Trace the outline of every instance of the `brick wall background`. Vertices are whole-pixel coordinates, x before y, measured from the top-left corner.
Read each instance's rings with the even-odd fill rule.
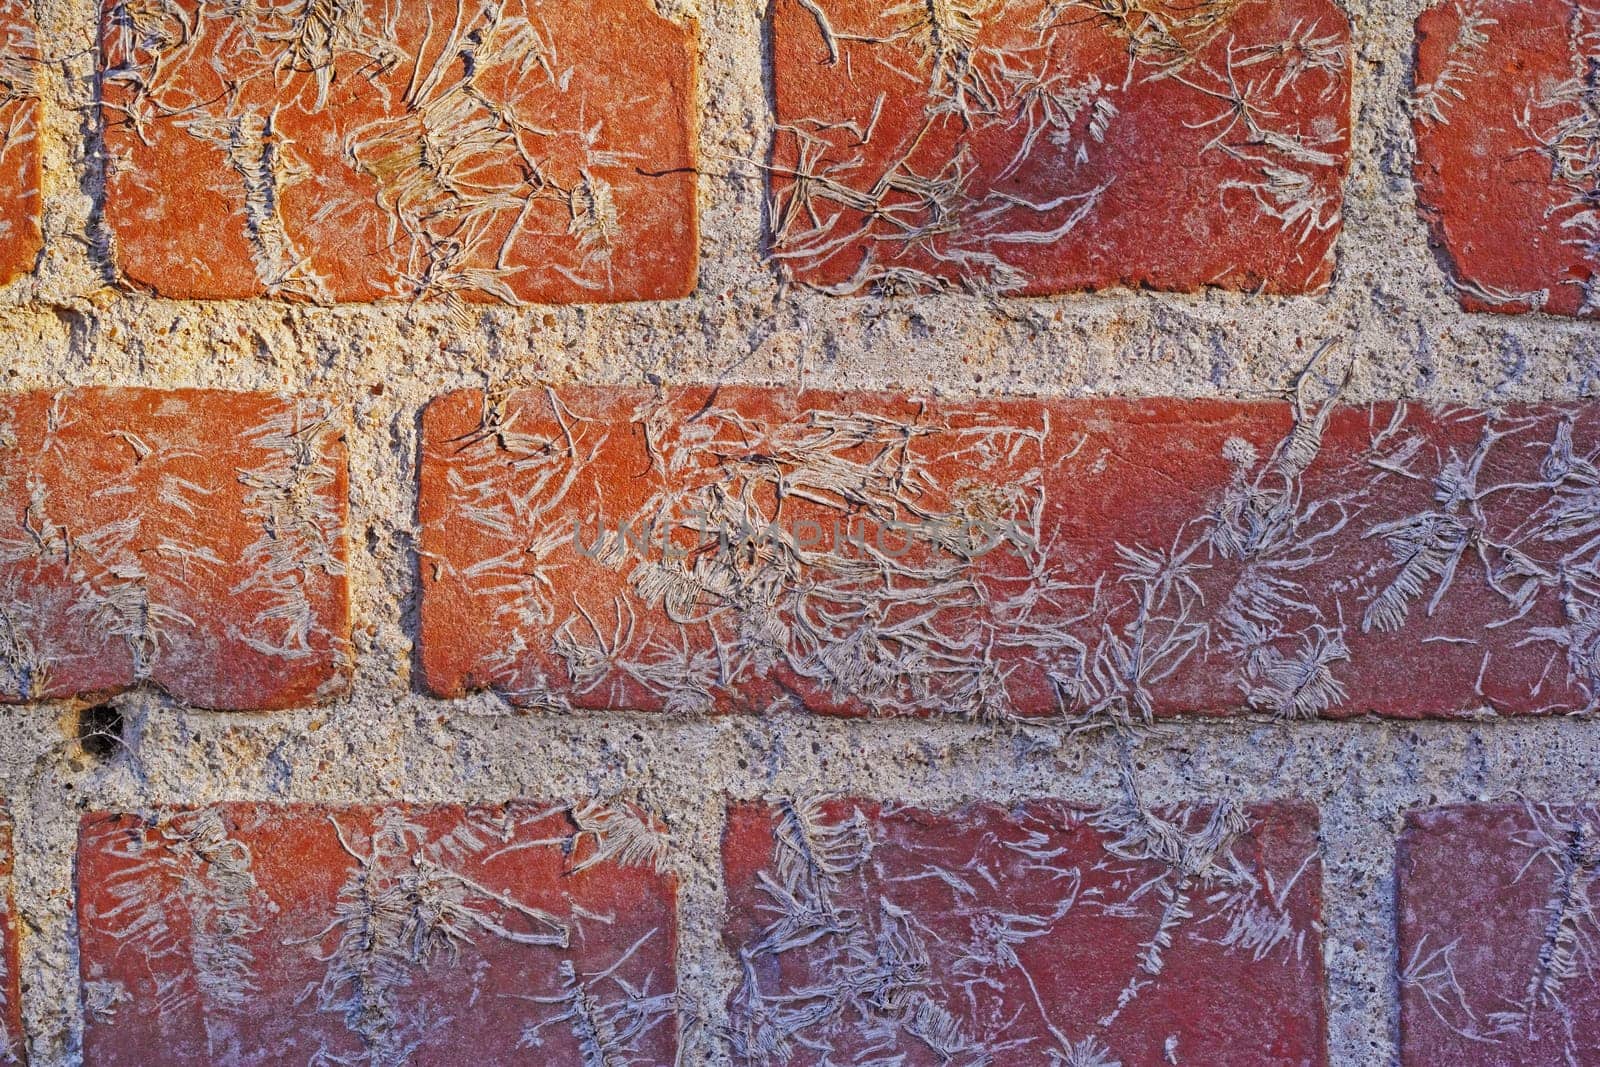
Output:
[[[1126,527],[1165,537],[1225,498],[1246,439],[1250,467],[1295,433],[1287,401],[1305,383],[1300,424],[1340,399],[1321,462],[1288,479],[1313,500],[1355,492],[1347,465],[1371,475],[1373,424],[1364,405],[1432,404],[1530,415],[1486,470],[1542,485],[1495,497],[1489,529],[1545,580],[1519,623],[1593,637],[1566,580],[1586,582],[1599,346],[1587,309],[1586,14],[1561,4],[1245,4],[1221,30],[1186,29],[1180,49],[1208,49],[1205,62],[1138,84],[1098,141],[1092,105],[1071,114],[1042,174],[1083,171],[1069,204],[1017,223],[1015,204],[921,239],[908,262],[917,274],[819,265],[810,223],[767,214],[773,111],[870,125],[884,78],[882,130],[825,148],[883,168],[920,108],[868,50],[903,67],[938,61],[874,19],[917,25],[919,5],[821,4],[868,90],[844,93],[814,15],[780,4],[773,38],[764,4],[655,5],[698,30],[651,18],[646,0],[529,5],[619,140],[563,97],[528,123],[562,131],[541,203],[516,255],[560,267],[518,276],[510,296],[569,301],[605,287],[628,304],[330,303],[405,288],[417,261],[359,259],[330,233],[379,240],[328,137],[306,116],[321,90],[296,56],[256,70],[251,89],[299,84],[279,112],[225,82],[99,81],[93,3],[0,5],[37,21],[37,110],[9,117],[1,256],[22,266],[0,295],[4,602],[37,610],[22,626],[33,650],[1,661],[9,728],[0,750],[10,811],[14,1052],[35,1063],[259,1062],[263,1047],[381,1063],[480,1048],[486,1062],[580,1062],[579,1004],[600,1012],[633,1063],[670,1057],[673,1010],[686,1062],[1596,1062],[1594,878],[1600,737],[1566,658],[1490,629],[1529,571],[1501,570],[1493,597],[1475,548],[1435,614],[1441,573],[1393,633],[1355,623],[1396,563],[1377,524],[1430,510],[1384,483],[1277,652],[1307,668],[1288,701],[1250,701],[1225,650],[1138,701],[1060,714],[1049,682],[1007,675],[1017,718],[939,692],[939,715],[854,718],[815,676],[757,682],[684,698],[593,660],[560,684],[579,707],[660,709],[543,711],[532,677],[573,664],[526,617],[477,617],[484,593],[449,582],[493,554],[466,498],[424,486],[475,459],[536,478],[568,411],[616,426],[585,505],[641,504],[654,450],[639,452],[636,421],[702,457],[686,427],[726,409],[782,424],[788,395],[693,392],[697,386],[901,391],[1028,427],[1050,413],[1051,513],[1107,556]],[[252,243],[198,190],[231,168],[249,192],[247,122],[282,119],[284,136],[315,159]],[[1270,49],[1339,35],[1348,16],[1348,84],[1315,67],[1237,123],[1215,88],[1338,46]],[[452,907],[419,928],[388,929],[392,959],[359,955],[359,886]],[[1028,121],[1008,128],[945,122],[952,159],[963,142],[980,167],[969,188],[1044,181],[1002,174]],[[1327,200],[1236,185],[1275,162],[1337,189],[1343,93],[1349,91],[1342,227]],[[929,454],[941,488],[980,466],[996,485],[1033,490],[1017,452]],[[1092,478],[1058,463],[1091,428],[1143,465]],[[190,7],[128,4],[142,41],[199,41]],[[781,1016],[795,989],[854,981],[848,1008],[809,1022]],[[946,64],[941,92],[981,111],[1000,69]],[[1450,419],[1419,432],[1442,474],[1450,445],[1472,455],[1482,423]],[[1107,37],[1049,62],[1097,64],[1110,88],[1128,45]],[[829,905],[790,930],[760,878]],[[400,127],[349,170],[406,174]],[[449,236],[419,198],[394,208],[436,253]],[[1039,11],[971,13],[1017,49]],[[27,154],[37,148],[42,250],[27,240]],[[599,175],[644,228],[606,235]],[[829,410],[910,418],[903,400],[833,397]],[[997,296],[1133,279],[1180,290]],[[1139,407],[1119,436],[1096,398],[1182,398]],[[771,256],[796,256],[798,280],[870,291],[845,298],[784,281]],[[437,88],[402,65],[382,75],[408,101]],[[946,275],[978,292],[872,293]],[[698,118],[696,182],[672,124]],[[1169,62],[1158,39],[1138,39],[1142,73]],[[1157,147],[1197,154],[1180,184]],[[1301,639],[1347,631],[1344,658]],[[774,1060],[776,1031],[798,1034],[792,1061]],[[406,20],[397,39],[444,39]]]

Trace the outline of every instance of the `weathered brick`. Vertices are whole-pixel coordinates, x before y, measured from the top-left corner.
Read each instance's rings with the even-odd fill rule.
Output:
[[[0,805],[0,1063],[18,1064],[27,1062],[25,1033],[21,1009],[20,959],[19,928],[13,893],[14,858],[12,836],[12,823],[9,810]]]
[[[40,211],[40,161],[38,145],[39,108],[38,89],[38,50],[31,4],[24,0],[0,0],[0,285],[32,270],[41,246]]]
[[[1523,1067],[1562,1067],[1600,1063],[1600,921],[1595,908],[1600,889],[1600,809],[1525,805],[1460,805],[1410,813],[1400,842],[1398,870],[1402,1061],[1409,1067],[1519,1065]]]
[[[786,798],[733,806],[723,842],[727,893],[725,941],[740,963],[742,982],[730,999],[730,1040],[737,1062],[795,1065],[866,1062],[925,1064],[1017,1063],[1283,1065],[1322,1064],[1326,1039],[1320,944],[1320,868],[1315,811],[1295,805],[1150,812],[1132,794],[1127,802],[1093,813],[1042,801],[1008,809],[987,803],[943,813],[851,800],[802,803]]]
[[[659,392],[619,389],[530,390],[493,398],[467,391],[437,399],[424,414],[421,480],[422,662],[428,686],[445,696],[491,687],[518,704],[683,711],[757,709],[790,697],[821,713],[992,716],[1068,714],[1123,720],[1244,708],[1291,717],[1372,712],[1400,716],[1567,710],[1592,706],[1600,679],[1600,592],[1584,574],[1600,522],[1600,407],[1544,406],[1498,412],[1195,401],[920,400],[897,396],[727,388]]]
[[[1348,19],[1332,0],[1126,4],[1026,0],[888,4],[875,0],[775,0],[770,11],[777,123],[772,184],[774,256],[791,277],[839,293],[965,288],[985,292],[1040,294],[1123,285],[1192,291],[1204,285],[1298,293],[1323,287],[1331,274],[1349,146],[1350,43]]]
[[[322,302],[408,298],[564,302],[675,298],[692,289],[695,265],[695,27],[663,19],[649,0],[508,0],[504,3],[430,0],[383,5],[216,4],[179,0],[160,5],[104,0],[103,47],[108,152],[107,209],[120,268],[129,280],[171,297],[247,297],[265,293]]]
[[[343,686],[349,630],[346,578],[347,468],[341,431],[324,401],[241,393],[92,388],[62,392],[0,395],[0,702],[107,694],[149,681],[190,704],[221,709],[270,709],[313,701]]]
[[[1600,139],[1594,59],[1600,12],[1572,0],[1445,0],[1426,11],[1417,23],[1414,117],[1417,147],[1415,172],[1419,199],[1462,305],[1473,310],[1515,312],[1537,309],[1569,315],[1593,315],[1600,307],[1595,265],[1600,257],[1600,217],[1593,209],[1595,190],[1594,155]]]
[[[84,1059],[94,1065],[315,1063],[454,1064],[466,1055],[477,1064],[670,1064],[677,1041],[675,981],[675,882],[657,870],[664,858],[665,837],[656,823],[635,809],[514,803],[497,807],[316,807],[234,803],[214,808],[89,816],[81,826],[78,901],[85,1006]]]

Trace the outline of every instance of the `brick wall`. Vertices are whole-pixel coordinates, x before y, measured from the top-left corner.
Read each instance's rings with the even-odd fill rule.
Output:
[[[0,700],[4,708],[0,1057],[39,1064],[482,1063],[1123,1064],[1600,1063],[1600,729],[1600,432],[1594,100],[1600,24],[1570,0],[1392,4],[1298,0],[1129,7],[1090,0],[324,2],[0,0]]]

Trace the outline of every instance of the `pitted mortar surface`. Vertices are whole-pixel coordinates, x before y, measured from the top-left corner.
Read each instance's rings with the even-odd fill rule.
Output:
[[[1118,747],[1131,743],[1146,800],[1302,798],[1323,811],[1331,1062],[1342,1067],[1395,1060],[1393,848],[1405,807],[1519,793],[1561,803],[1600,791],[1600,724],[1590,720],[1348,723],[1186,722],[1164,725],[1132,742],[1050,724],[995,728],[953,723],[819,720],[790,714],[714,720],[616,714],[514,715],[490,697],[435,702],[414,693],[416,423],[421,404],[448,387],[574,382],[642,384],[727,381],[833,388],[903,388],[947,394],[1274,396],[1325,340],[1358,366],[1346,400],[1405,398],[1472,404],[1587,397],[1600,387],[1600,336],[1593,325],[1545,316],[1504,317],[1461,313],[1428,247],[1409,178],[1412,25],[1423,4],[1354,1],[1354,144],[1336,278],[1326,296],[1285,299],[1210,292],[1195,296],[1123,292],[996,302],[958,296],[837,300],[781,287],[763,261],[763,160],[770,129],[761,2],[661,3],[702,18],[702,276],[694,299],[663,305],[477,310],[470,326],[453,322],[444,309],[159,301],[117,290],[102,219],[93,64],[96,12],[88,0],[38,0],[44,70],[45,252],[38,272],[0,292],[1,389],[100,384],[306,390],[336,397],[350,412],[356,685],[331,708],[259,716],[188,713],[150,692],[123,698],[126,749],[101,764],[78,751],[71,705],[10,710],[0,769],[15,816],[25,1013],[35,1064],[77,1063],[81,1029],[73,929],[72,851],[81,810],[242,799],[321,801],[474,801],[522,797],[633,794],[665,815],[673,836],[672,863],[683,879],[681,987],[692,1001],[686,1062],[725,1063],[712,1038],[736,975],[717,932],[723,900],[718,849],[724,799],[778,791],[852,793],[942,807],[969,800],[1051,796],[1096,806],[1118,796]]]

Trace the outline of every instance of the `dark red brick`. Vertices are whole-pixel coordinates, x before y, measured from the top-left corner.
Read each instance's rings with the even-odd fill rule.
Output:
[[[129,280],[170,297],[240,298],[266,294],[323,302],[432,297],[454,300],[583,302],[680,297],[692,289],[696,266],[695,29],[660,17],[650,0],[508,0],[504,3],[426,0],[394,4],[274,5],[104,0],[103,53],[108,152],[107,211],[119,266]]]
[[[1309,1065],[1325,1063],[1326,1034],[1320,941],[1320,865],[1315,812],[1295,805],[1150,812],[1133,800],[1096,813],[1042,801],[1008,809],[987,803],[942,813],[854,800],[805,803],[775,798],[732,807],[723,845],[728,899],[724,938],[744,977],[729,1002],[735,1062],[774,1065],[891,1062],[913,1067],[998,1062],[1108,1066],[1115,1064]]]
[[[772,184],[774,257],[791,278],[840,293],[968,288],[984,292],[1039,294],[1122,285],[1191,291],[1206,285],[1290,293],[1319,289],[1331,275],[1349,147],[1350,40],[1348,19],[1332,0],[1209,0],[1142,4],[951,0],[931,4],[872,0],[774,0],[771,23],[777,133]]]
[[[1593,315],[1600,307],[1595,268],[1600,254],[1600,216],[1595,212],[1596,178],[1593,162],[1600,135],[1595,106],[1600,93],[1593,62],[1600,12],[1570,0],[1445,0],[1426,11],[1417,23],[1415,123],[1417,194],[1462,304],[1471,310],[1515,312],[1537,309],[1568,315]]]
[[[78,903],[85,1004],[84,1060],[95,1067],[285,1063],[457,1065],[465,1055],[473,1064],[670,1064],[677,1039],[674,969],[675,882],[656,870],[666,847],[659,825],[631,808],[544,806],[520,802],[498,807],[326,808],[245,804],[137,815],[90,815],[82,825],[78,870]]]
[[[307,703],[336,693],[345,683],[350,620],[346,581],[347,469],[342,433],[327,403],[317,400],[198,390],[83,389],[63,392],[0,395],[0,702],[111,694],[148,680],[189,704],[220,709],[269,709]]]
[[[1461,805],[1410,813],[1401,839],[1398,864],[1402,1059],[1406,1067],[1502,1067],[1564,1067],[1600,1064],[1600,923],[1595,906],[1600,890],[1600,809],[1525,805]]]
[[[683,711],[759,709],[788,696],[817,711],[850,714],[938,713],[978,718],[1065,713],[1117,720],[1247,709],[1298,718],[1321,714],[1452,715],[1488,707],[1511,714],[1592,707],[1600,687],[1600,588],[1584,574],[1600,524],[1600,409],[1588,404],[1485,412],[1172,400],[964,401],[729,388],[670,391],[601,389],[449,394],[425,413],[421,479],[422,663],[428,685],[442,696],[492,688],[518,704]]]
[[[32,5],[24,0],[0,0],[0,285],[32,270],[42,243],[40,221],[39,101],[38,96],[39,57]]]

